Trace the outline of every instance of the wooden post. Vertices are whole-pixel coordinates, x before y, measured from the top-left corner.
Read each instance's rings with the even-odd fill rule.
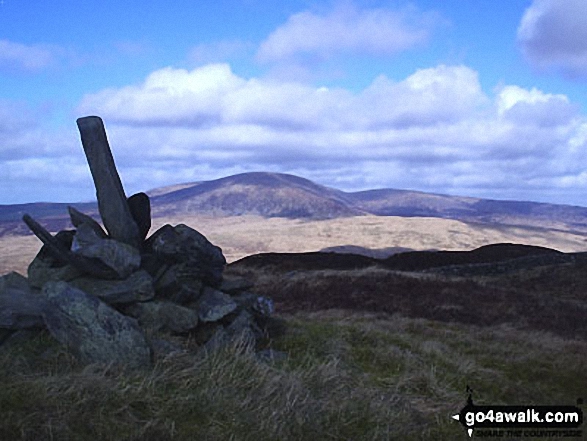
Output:
[[[99,210],[103,223],[111,238],[135,247],[140,248],[141,241],[139,235],[139,231],[130,211],[121,181],[117,171],[107,139],[102,119],[94,115],[77,119],[77,123],[81,136],[81,140],[94,182]]]

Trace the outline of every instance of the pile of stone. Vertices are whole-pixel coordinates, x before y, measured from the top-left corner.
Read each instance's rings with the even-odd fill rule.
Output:
[[[105,229],[91,217],[69,206],[70,221],[76,229],[61,231],[54,236],[28,215],[23,216],[24,222],[44,244],[28,269],[28,278],[13,272],[0,278],[0,342],[17,331],[44,328],[83,363],[112,363],[138,367],[148,366],[158,357],[180,349],[172,336],[186,336],[200,347],[211,349],[237,338],[256,346],[267,337],[267,327],[273,307],[270,299],[250,293],[252,286],[247,280],[222,277],[226,261],[220,248],[212,244],[199,232],[185,225],[165,225],[148,237],[151,224],[149,197],[142,192],[126,198],[107,140],[102,120],[97,117],[85,117],[77,120],[82,143],[95,185],[99,211]]]

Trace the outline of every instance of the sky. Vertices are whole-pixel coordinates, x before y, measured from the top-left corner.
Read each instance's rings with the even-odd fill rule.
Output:
[[[110,145],[127,195],[171,184],[215,179],[242,172],[261,171],[291,173],[346,192],[385,187],[493,199],[526,200],[587,206],[587,2],[583,0],[389,0],[321,1],[299,0],[236,0],[153,2],[103,0],[99,2],[0,0],[0,204],[90,201],[96,197],[75,121],[80,117],[98,114],[104,121]]]

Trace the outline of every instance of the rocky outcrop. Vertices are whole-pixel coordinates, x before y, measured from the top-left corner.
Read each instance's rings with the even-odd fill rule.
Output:
[[[267,337],[266,324],[272,313],[272,300],[249,293],[252,285],[248,280],[233,278],[224,280],[223,273],[226,261],[221,249],[209,242],[205,236],[187,225],[165,225],[149,236],[151,222],[149,197],[141,192],[126,199],[99,118],[90,117],[78,120],[85,152],[94,179],[100,212],[106,232],[96,220],[72,207],[67,207],[75,230],[62,230],[54,236],[28,215],[23,215],[23,220],[44,245],[29,266],[27,277],[12,273],[0,278],[0,342],[16,331],[44,328],[83,363],[116,363],[134,368],[148,366],[157,357],[182,351],[177,342],[177,337],[186,337],[185,341],[193,341],[206,350],[220,346],[236,338],[243,338],[254,347]]]

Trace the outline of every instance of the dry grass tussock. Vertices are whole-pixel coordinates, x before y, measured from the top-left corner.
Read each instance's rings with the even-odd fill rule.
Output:
[[[464,430],[449,417],[465,404],[465,385],[475,388],[477,404],[556,403],[573,403],[586,381],[587,342],[567,340],[545,333],[530,333],[506,326],[482,328],[454,323],[450,324],[395,315],[330,310],[284,316],[290,331],[271,343],[272,347],[290,354],[286,360],[278,362],[261,361],[241,341],[219,351],[202,354],[191,352],[162,359],[150,370],[130,372],[110,366],[95,365],[83,368],[51,342],[47,335],[40,335],[25,345],[0,353],[0,407],[0,439],[22,440],[67,439],[134,440],[317,440],[377,440],[464,439]]]

